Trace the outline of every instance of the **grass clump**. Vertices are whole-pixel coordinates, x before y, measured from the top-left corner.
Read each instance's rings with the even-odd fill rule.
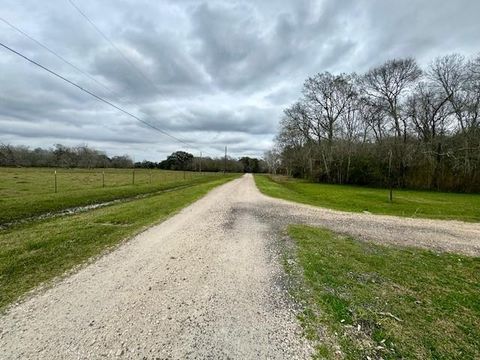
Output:
[[[298,295],[306,305],[301,320],[307,334],[314,336],[326,328],[329,335],[334,338],[336,346],[320,345],[317,354],[318,358],[335,358],[339,347],[346,359],[372,358],[395,359],[479,359],[480,352],[480,259],[452,254],[439,254],[426,250],[385,246],[359,241],[321,229],[302,226],[290,226],[288,233],[296,243],[295,259],[303,274],[304,284]]]

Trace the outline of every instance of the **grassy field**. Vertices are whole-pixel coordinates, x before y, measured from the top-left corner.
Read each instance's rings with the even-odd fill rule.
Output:
[[[182,181],[183,187],[132,201],[120,203],[103,208],[73,215],[19,224],[0,231],[0,309],[19,298],[24,293],[83,262],[142,230],[149,225],[157,223],[206,194],[209,190],[234,178],[236,174],[225,176],[208,176]]]
[[[480,359],[480,259],[451,254],[440,254],[418,249],[389,247],[358,241],[323,230],[302,226],[291,226],[288,231],[296,245],[295,250],[286,253],[285,264],[287,271],[297,279],[298,286],[293,290],[294,294],[306,306],[300,319],[307,335],[318,342],[317,358],[339,358],[335,351],[339,346],[346,359],[410,359]]]
[[[103,169],[84,170],[86,169],[57,170],[57,182],[58,192],[54,193],[54,169],[44,168],[0,168],[0,225],[6,223],[64,209],[131,197],[138,195],[151,193],[189,184],[193,182],[200,183],[216,178],[220,174],[206,173],[178,172],[170,171],[135,169],[135,183],[133,184],[133,169],[105,169],[105,187],[103,187]]]
[[[103,188],[103,173],[105,174],[104,179],[104,183],[106,188],[132,185],[133,179],[133,174],[135,171],[135,184],[140,185],[157,184],[172,181],[182,180],[184,176],[182,171],[172,171],[153,169],[111,169],[74,169],[52,168],[12,168],[4,167],[0,169],[0,197],[15,197],[54,193],[55,189],[55,171],[57,171],[57,187],[59,193],[91,189]],[[185,172],[185,178],[190,179],[194,177],[201,176],[198,172]]]
[[[283,177],[271,177],[264,175],[255,175],[256,183],[261,192],[267,195],[292,201],[345,211],[356,212],[362,212],[367,211],[371,213],[413,217],[460,220],[474,222],[480,221],[480,194],[466,194],[403,190],[394,190],[394,201],[390,204],[388,196],[388,190],[383,189],[341,185],[319,184]]]

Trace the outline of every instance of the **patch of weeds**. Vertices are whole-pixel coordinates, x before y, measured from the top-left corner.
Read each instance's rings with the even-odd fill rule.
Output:
[[[296,303],[300,308],[297,315],[299,322],[303,329],[303,336],[310,341],[315,350],[313,357],[315,359],[337,359],[341,354],[340,348],[334,337],[330,335],[325,327],[319,325],[319,320],[321,316],[318,311],[318,309],[312,301],[313,300],[311,295],[312,289],[306,288],[305,280],[302,268],[298,262],[296,254],[297,249],[295,244],[286,233],[282,240],[283,250],[283,266],[287,276],[288,282],[287,286],[290,294]]]

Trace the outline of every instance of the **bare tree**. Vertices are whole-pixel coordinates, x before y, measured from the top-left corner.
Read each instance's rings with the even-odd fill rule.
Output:
[[[458,121],[460,127],[464,132],[466,128],[465,112],[467,105],[467,93],[464,91],[467,78],[465,58],[461,55],[457,54],[452,54],[441,57],[438,57],[432,62],[428,71],[428,77],[432,82],[443,94],[449,98],[449,102],[452,108],[452,113],[454,113]]]
[[[364,127],[364,142],[369,138],[369,135],[373,134],[373,141],[381,142],[387,135],[387,130],[385,118],[382,111],[381,107],[376,104],[369,98],[363,95],[357,102],[358,112]]]
[[[294,167],[294,162],[300,169],[295,170],[304,176],[308,167],[308,160],[312,155],[312,143],[315,142],[314,137],[315,131],[312,131],[312,126],[304,107],[299,101],[285,110],[284,115],[281,121],[281,129],[276,139],[276,141],[284,157],[284,163],[287,175],[291,173]]]
[[[420,82],[416,87],[414,92],[412,93],[407,102],[407,115],[412,120],[413,126],[419,137],[423,142],[428,143],[435,139],[440,135],[445,135],[449,125],[449,110],[446,105],[452,95],[439,92],[430,84],[425,82]]]
[[[281,156],[280,152],[276,149],[272,149],[265,152],[263,158],[268,168],[268,172],[272,174],[277,174],[277,171],[281,165]]]
[[[405,59],[396,59],[387,61],[382,65],[371,70],[366,73],[363,78],[364,89],[367,95],[374,100],[374,103],[377,104],[392,121],[396,137],[406,142],[407,136],[407,122],[401,111],[403,98],[408,90],[413,86],[423,73],[413,58],[407,58]]]
[[[333,160],[334,161],[332,148],[335,137],[342,137],[342,130],[346,130],[346,119],[352,120],[354,112],[351,105],[356,96],[352,76],[344,74],[335,75],[325,72],[316,75],[307,79],[304,85],[303,93],[305,106],[308,111],[308,117],[310,120],[310,126],[316,138],[318,146],[315,153],[319,154],[322,162],[327,180],[331,180],[332,175],[331,170]],[[310,168],[313,168],[313,161],[311,161]],[[325,141],[325,146],[322,146],[322,141]]]
[[[432,169],[430,176],[430,186],[438,189],[440,185],[439,183],[440,179],[439,172],[443,163],[443,159],[446,154],[445,151],[444,140],[449,128],[449,116],[450,112],[447,106],[451,94],[446,95],[437,89],[430,83],[420,82],[409,98],[407,104],[407,113],[411,118],[413,127],[419,138],[423,144],[422,148],[426,157],[431,165]]]
[[[284,116],[281,121],[282,128],[290,132],[295,137],[299,136],[307,140],[312,140],[320,142],[320,135],[319,130],[314,124],[309,116],[308,111],[304,103],[300,102],[295,102],[292,106],[285,109],[284,112]]]
[[[311,118],[315,120],[315,127],[321,138],[325,138],[330,144],[333,140],[339,119],[347,110],[351,100],[356,96],[353,83],[350,75],[343,74],[335,76],[326,72],[307,79],[305,83],[303,92],[307,108],[310,110]]]
[[[391,151],[393,152],[397,170],[396,176],[401,186],[404,186],[407,166],[407,151],[406,146],[408,135],[408,121],[402,110],[404,101],[408,91],[413,87],[422,74],[421,70],[413,58],[389,60],[382,65],[372,69],[365,74],[362,79],[364,92],[371,100],[371,104],[375,104],[387,119],[391,121],[395,137],[395,142]]]
[[[449,103],[451,107],[452,113],[455,117],[462,136],[463,142],[462,152],[464,175],[470,178],[475,176],[477,158],[476,155],[477,150],[472,146],[476,141],[478,133],[480,106],[480,56],[468,62],[465,59],[462,55],[456,54],[452,54],[436,58],[432,63],[429,70],[429,76],[432,81],[445,95],[449,96]]]
[[[480,54],[475,58],[467,63],[466,71],[467,75],[467,80],[465,83],[465,90],[467,94],[466,106],[467,108],[467,126],[469,130],[478,133],[479,128],[480,124]]]

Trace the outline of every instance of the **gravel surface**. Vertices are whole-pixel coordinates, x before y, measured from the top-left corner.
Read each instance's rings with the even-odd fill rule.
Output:
[[[301,329],[296,319],[297,308],[287,294],[278,245],[282,230],[290,223],[314,224],[374,241],[419,246],[474,255],[480,255],[480,225],[449,221],[422,220],[337,212],[270,198],[259,193],[250,174],[212,190],[208,195],[161,224],[149,229],[122,246],[53,286],[12,307],[0,319],[0,359],[89,359],[96,358],[173,359],[308,359],[313,351],[301,334]]]

